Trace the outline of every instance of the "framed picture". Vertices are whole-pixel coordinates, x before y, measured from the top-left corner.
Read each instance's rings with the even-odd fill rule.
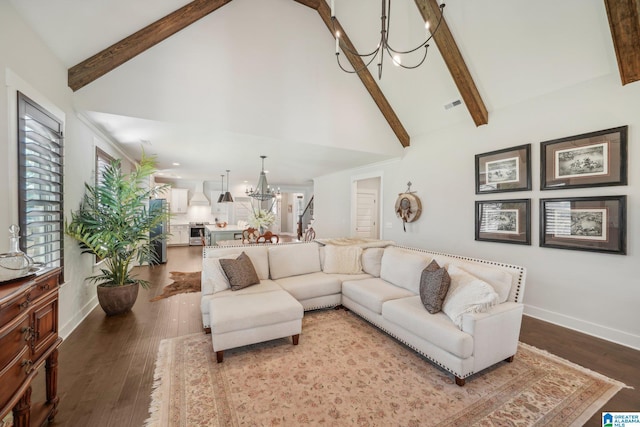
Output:
[[[626,196],[614,196],[540,199],[540,246],[565,249],[612,253],[626,255]]]
[[[530,154],[531,144],[527,144],[496,151],[475,155],[476,194],[516,191],[531,190],[531,175]]]
[[[531,245],[530,218],[530,210],[531,199],[515,199],[513,200],[501,200],[479,201],[475,201],[475,240],[480,241],[486,241]]]
[[[548,141],[541,143],[541,190],[550,190],[572,188],[623,185],[627,185],[627,126],[615,128]]]

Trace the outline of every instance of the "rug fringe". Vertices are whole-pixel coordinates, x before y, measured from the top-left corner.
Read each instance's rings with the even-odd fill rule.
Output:
[[[154,427],[159,426],[162,419],[162,414],[166,403],[163,403],[163,398],[164,392],[167,388],[167,384],[170,384],[170,378],[163,378],[163,374],[171,363],[171,354],[174,353],[170,351],[172,339],[163,339],[160,343],[154,370],[153,382],[152,387],[151,402],[149,408],[149,416],[144,423],[144,427]]]

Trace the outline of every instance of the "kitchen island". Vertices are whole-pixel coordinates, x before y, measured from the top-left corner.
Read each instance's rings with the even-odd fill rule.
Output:
[[[242,240],[242,233],[243,229],[238,227],[234,225],[228,225],[225,227],[218,227],[214,224],[205,225],[205,235],[208,245],[215,246],[217,241],[230,240]]]

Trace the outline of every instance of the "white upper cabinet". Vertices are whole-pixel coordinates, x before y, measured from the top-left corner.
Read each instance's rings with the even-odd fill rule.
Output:
[[[188,189],[171,188],[170,205],[170,213],[186,213],[188,208]]]

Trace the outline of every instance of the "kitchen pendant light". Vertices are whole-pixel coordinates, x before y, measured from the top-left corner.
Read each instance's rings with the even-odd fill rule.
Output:
[[[224,176],[225,175],[221,174],[221,192],[217,200],[217,203],[221,203],[223,201],[224,195]]]
[[[223,203],[233,202],[234,201],[229,191],[229,174],[230,170],[226,170],[227,174],[227,191],[225,192],[223,197],[222,200]]]
[[[264,170],[264,160],[267,156],[263,155],[259,157],[262,159],[262,168],[257,185],[254,191],[251,187],[244,192],[251,197],[261,201],[271,200],[280,192],[276,193],[275,189],[271,189],[267,183],[266,174]]]

